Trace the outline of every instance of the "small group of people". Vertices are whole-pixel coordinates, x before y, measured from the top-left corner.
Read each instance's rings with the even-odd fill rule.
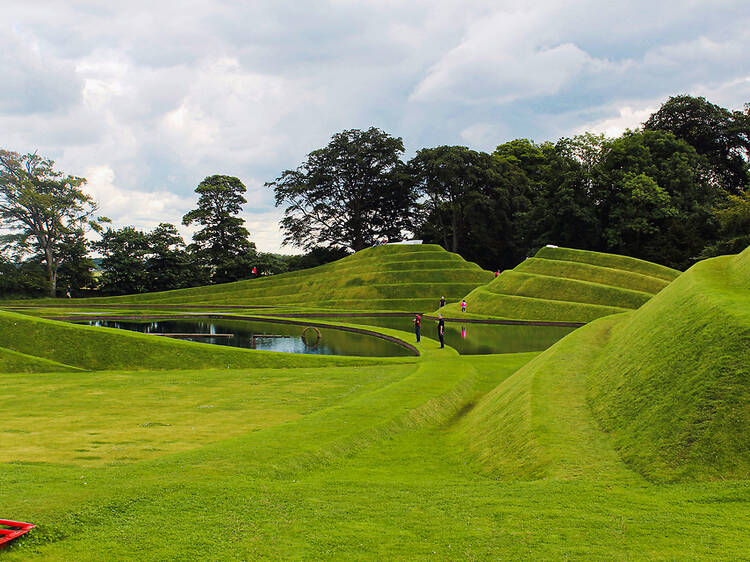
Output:
[[[464,298],[461,302],[460,304],[462,312],[466,312],[467,308],[467,304]],[[440,304],[440,308],[444,307],[446,303],[445,297],[441,295]]]

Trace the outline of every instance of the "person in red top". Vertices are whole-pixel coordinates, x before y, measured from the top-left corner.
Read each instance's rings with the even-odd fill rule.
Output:
[[[416,337],[416,342],[420,342],[421,322],[421,317],[419,313],[415,314],[415,318],[413,319]]]
[[[254,266],[251,271],[253,275],[257,275],[257,268]]]
[[[497,278],[499,275],[499,270],[496,270],[494,273],[494,277]]]

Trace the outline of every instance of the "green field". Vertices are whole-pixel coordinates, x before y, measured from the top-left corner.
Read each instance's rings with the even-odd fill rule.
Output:
[[[552,302],[607,314],[572,332],[543,352],[472,356],[437,347],[432,324],[425,322],[419,357],[373,358],[292,355],[224,348],[39,319],[57,313],[46,300],[28,314],[0,311],[0,439],[0,517],[33,522],[39,526],[0,554],[7,560],[197,559],[579,559],[584,560],[677,559],[746,560],[750,522],[750,252],[702,261],[683,274],[634,259],[547,247],[506,276],[515,298]],[[134,306],[167,297],[229,305],[240,291],[221,286],[111,300]],[[364,251],[384,263],[396,264],[418,247],[383,247]],[[341,261],[324,267],[319,283],[331,272],[331,284],[365,275],[365,271],[347,272]],[[413,335],[390,328],[373,328],[413,343]],[[479,315],[481,291],[471,291],[470,311]],[[455,282],[435,274],[436,294]],[[492,277],[477,268],[477,287]],[[105,300],[79,303],[93,312]],[[481,289],[497,288],[505,273]],[[367,305],[382,310],[379,297]]]

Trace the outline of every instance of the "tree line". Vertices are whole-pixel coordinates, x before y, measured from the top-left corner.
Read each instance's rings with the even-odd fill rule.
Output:
[[[245,186],[234,176],[208,176],[196,189],[198,206],[183,217],[183,224],[201,227],[186,245],[173,224],[163,223],[148,233],[129,227],[114,229],[105,217],[96,217],[96,204],[81,190],[86,180],[56,172],[50,160],[0,150],[0,225],[8,232],[1,237],[0,294],[46,292],[59,295],[59,287],[92,287],[90,249],[102,256],[98,290],[103,294],[120,294],[171,289],[250,278],[254,274],[271,274],[318,265],[382,241],[414,236],[439,245],[489,269],[512,267],[546,243],[629,255],[684,269],[698,259],[743,250],[750,242],[750,105],[743,111],[729,111],[702,98],[683,95],[670,98],[638,128],[613,139],[589,133],[539,144],[525,138],[502,143],[491,154],[456,145],[421,149],[407,161],[403,141],[377,128],[347,130],[334,135],[328,145],[310,153],[298,167],[267,183],[284,215],[280,225],[285,243],[305,249],[305,255],[291,256],[258,252],[238,215],[245,201]],[[90,245],[85,236],[88,230],[98,231],[100,240]]]

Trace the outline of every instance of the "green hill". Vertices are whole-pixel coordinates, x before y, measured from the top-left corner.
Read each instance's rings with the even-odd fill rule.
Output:
[[[491,280],[491,273],[436,245],[385,245],[365,249],[343,259],[310,269],[267,277],[212,286],[121,297],[89,299],[93,303],[178,304],[289,306],[342,309],[412,311],[433,310],[442,295],[449,300],[456,300],[476,287]]]
[[[639,259],[596,252],[552,247],[545,247],[515,268],[504,272],[491,282],[475,289],[465,297],[469,313],[496,317],[526,320],[589,322],[596,318],[638,308],[666,286],[679,275],[678,271]],[[445,312],[455,315],[459,306],[454,303],[445,307]]]
[[[563,338],[485,396],[457,427],[456,438],[490,472],[517,479],[572,478],[583,476],[626,478],[630,467],[650,480],[750,479],[750,383],[750,247],[741,254],[699,262],[637,311],[599,319]]]

